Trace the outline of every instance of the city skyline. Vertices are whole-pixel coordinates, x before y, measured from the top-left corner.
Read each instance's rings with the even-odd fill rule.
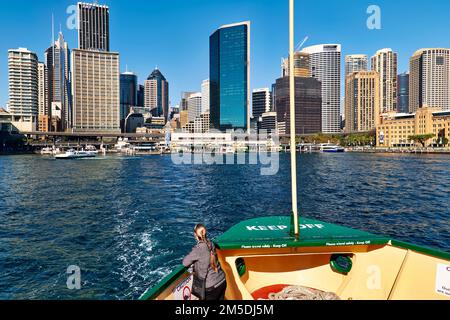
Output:
[[[251,60],[251,89],[271,86],[280,75],[279,60],[287,55],[287,3],[268,1],[227,1],[227,3],[198,1],[193,0],[188,7],[180,1],[170,1],[172,5],[156,3],[152,6],[146,6],[146,1],[135,1],[132,7],[124,1],[99,1],[111,8],[111,50],[121,54],[121,73],[128,65],[128,70],[137,73],[140,85],[157,65],[166,76],[171,84],[170,102],[172,106],[178,105],[182,91],[196,91],[203,80],[208,78],[208,38],[220,25],[248,20],[252,21]],[[410,18],[400,26],[396,23],[402,2],[395,4],[384,1],[378,1],[381,9],[382,30],[369,30],[366,26],[368,3],[363,2],[349,5],[351,1],[345,1],[338,4],[326,1],[330,10],[317,11],[313,1],[304,1],[296,14],[298,22],[296,41],[300,42],[303,37],[310,36],[306,46],[324,43],[341,43],[343,56],[350,54],[366,54],[371,57],[378,50],[385,47],[392,47],[399,55],[399,73],[407,71],[409,66],[409,59],[415,51],[421,48],[432,47],[450,47],[450,40],[444,36],[445,31],[444,22],[446,15],[443,7],[450,7],[446,1],[437,1],[441,4],[430,9],[434,19],[426,24],[415,24],[414,19],[422,19],[422,12],[404,5],[402,13]],[[64,24],[70,15],[65,11],[76,2],[68,1],[49,1],[37,4],[25,0],[25,5],[33,9],[22,12],[23,5],[12,4],[0,14],[1,22],[13,27],[14,32],[8,33],[0,46],[1,51],[0,68],[0,106],[5,106],[8,99],[7,58],[7,49],[25,47],[38,54],[39,62],[44,60],[44,50],[49,46],[51,38],[51,16],[54,12],[56,25],[62,24],[61,29],[70,49],[77,48],[77,30],[68,30]],[[158,20],[165,19],[169,22],[165,27],[155,31],[145,24],[151,18]],[[174,28],[179,27],[178,18],[190,23],[188,29],[173,33]],[[321,25],[318,16],[336,25],[332,31]],[[145,51],[145,47],[153,46],[157,43],[157,50]],[[197,15],[203,15],[199,22],[191,23]],[[170,20],[176,16],[177,24],[171,25]],[[359,41],[362,34],[368,41]],[[347,11],[341,9],[348,2]],[[16,19],[20,12],[22,20]],[[352,35],[346,34],[352,29]],[[233,10],[239,6],[240,11]],[[342,60],[341,69],[345,66]],[[150,36],[142,38],[142,34]],[[185,59],[178,59],[184,55]],[[191,61],[187,65],[184,61]]]

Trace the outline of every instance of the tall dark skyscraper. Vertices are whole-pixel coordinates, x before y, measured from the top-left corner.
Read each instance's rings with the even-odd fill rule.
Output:
[[[397,104],[398,112],[401,113],[409,113],[409,73],[403,73],[399,75],[398,76],[398,100]]]
[[[123,130],[123,123],[126,118],[130,113],[131,108],[137,106],[137,77],[134,73],[130,72],[125,72],[120,75],[120,112],[121,126]]]
[[[109,7],[104,5],[83,3],[78,3],[79,31],[78,29],[79,34],[78,39],[79,43],[78,48],[84,50],[96,50],[110,52],[109,19]]]
[[[160,117],[164,117],[167,123],[169,116],[169,83],[159,69],[155,69],[150,75],[145,82],[145,93],[144,106],[150,109],[153,116]]]
[[[249,103],[250,97],[249,75],[250,65],[250,22],[245,22],[223,26],[213,33],[210,38],[210,102],[211,122],[212,128],[224,131],[230,129],[241,129],[248,130],[250,126],[250,107]]]
[[[252,112],[253,116],[257,121],[264,113],[272,111],[271,110],[272,103],[271,98],[271,93],[269,88],[260,88],[262,89],[257,89],[253,90],[252,97]]]
[[[296,135],[321,133],[322,129],[322,89],[320,81],[314,78],[307,78],[295,77],[295,88],[296,102],[295,106],[296,112]],[[278,128],[280,134],[290,134],[290,81],[289,77],[284,77],[276,80],[274,100],[277,114]]]
[[[145,86],[143,85],[139,85],[137,91],[137,99],[136,106],[140,107],[144,107],[145,91]]]

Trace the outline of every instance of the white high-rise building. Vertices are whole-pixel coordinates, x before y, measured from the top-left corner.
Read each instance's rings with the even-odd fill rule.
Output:
[[[37,130],[37,124],[39,108],[39,91],[38,68],[38,59],[36,54],[24,48],[8,50],[9,86],[9,110],[13,117],[13,125],[20,131],[30,132]]]
[[[202,81],[202,93],[201,91],[202,97],[202,111],[200,112],[204,113],[210,110],[210,83],[209,79]]]
[[[368,56],[363,54],[356,54],[354,55],[347,55],[345,58],[345,75],[346,77],[352,73],[354,72],[367,71],[368,69]]]
[[[202,114],[202,94],[203,93],[200,92],[193,94],[189,97],[187,102],[188,106],[188,122],[193,122],[198,117]]]
[[[40,116],[49,115],[48,109],[47,96],[48,92],[47,91],[47,69],[44,63],[39,62],[38,65],[38,105],[39,103],[38,110],[38,115]]]
[[[341,79],[341,45],[337,44],[323,44],[305,48],[301,51],[310,54],[310,64],[311,76],[320,81],[322,86],[322,132],[328,134],[338,133],[342,130],[340,129]]]
[[[398,74],[397,67],[397,53],[393,52],[392,49],[383,49],[378,51],[371,59],[371,65],[372,71],[378,72],[380,79],[380,104],[381,112],[397,112],[397,78]]]
[[[418,109],[426,107],[439,108],[443,110],[450,110],[450,49],[442,48],[429,48],[416,51],[410,60],[410,87],[409,85],[410,112],[416,112]]]

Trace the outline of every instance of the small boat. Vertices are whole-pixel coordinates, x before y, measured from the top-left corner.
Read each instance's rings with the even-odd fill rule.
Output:
[[[114,147],[114,150],[119,153],[129,153],[131,148],[131,144],[128,141],[128,139],[119,139],[117,143]]]
[[[96,148],[95,146],[89,145],[84,149],[84,151],[89,153],[92,154],[98,155],[99,153],[99,152]]]
[[[326,144],[320,144],[319,147],[320,152],[325,153],[341,153],[345,152],[345,148],[344,148],[340,146],[328,143]]]
[[[137,145],[131,148],[131,153],[135,155],[160,155],[162,154],[162,150],[160,149],[156,143],[142,143],[144,144]]]
[[[291,177],[292,206],[291,215],[256,218],[239,223],[215,239],[218,258],[226,274],[228,286],[225,296],[225,300],[450,300],[450,253],[419,246],[395,240],[390,237],[377,235],[299,216],[297,197],[297,152],[291,152]],[[142,295],[140,300],[191,300],[192,275],[181,265],[158,284]],[[290,82],[294,84],[294,0],[290,0]],[[291,90],[290,104],[291,132],[295,132],[295,90]],[[322,151],[337,152],[340,147],[328,144],[322,147]],[[290,150],[296,150],[296,136],[291,134]]]
[[[40,155],[54,155],[54,153],[53,148],[49,147],[45,147],[47,148],[43,148],[40,153],[42,154]]]
[[[61,160],[74,159],[90,158],[94,158],[98,155],[98,151],[87,151],[81,150],[83,151],[78,151],[71,149],[62,154],[55,155],[55,159]]]
[[[47,148],[43,148],[40,153],[42,155],[56,155],[61,153],[61,150],[59,148],[49,147],[45,147]]]

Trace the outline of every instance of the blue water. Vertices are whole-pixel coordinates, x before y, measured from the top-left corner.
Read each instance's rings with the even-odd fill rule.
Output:
[[[219,235],[237,222],[259,216],[290,215],[290,186],[289,155],[281,154],[280,171],[276,176],[260,176],[260,166],[247,165],[183,166],[173,164],[169,155],[132,158],[113,156],[98,159],[61,162],[38,156],[9,156],[0,158],[0,299],[136,299],[149,287],[154,285],[180,263],[182,256],[188,252],[193,244],[192,229],[197,222],[207,223],[213,236]],[[447,251],[450,247],[450,157],[443,155],[395,155],[349,154],[335,155],[314,154],[299,156],[300,209],[304,216],[390,236],[398,239]],[[72,265],[80,266],[82,274],[82,290],[67,290],[67,268]]]

